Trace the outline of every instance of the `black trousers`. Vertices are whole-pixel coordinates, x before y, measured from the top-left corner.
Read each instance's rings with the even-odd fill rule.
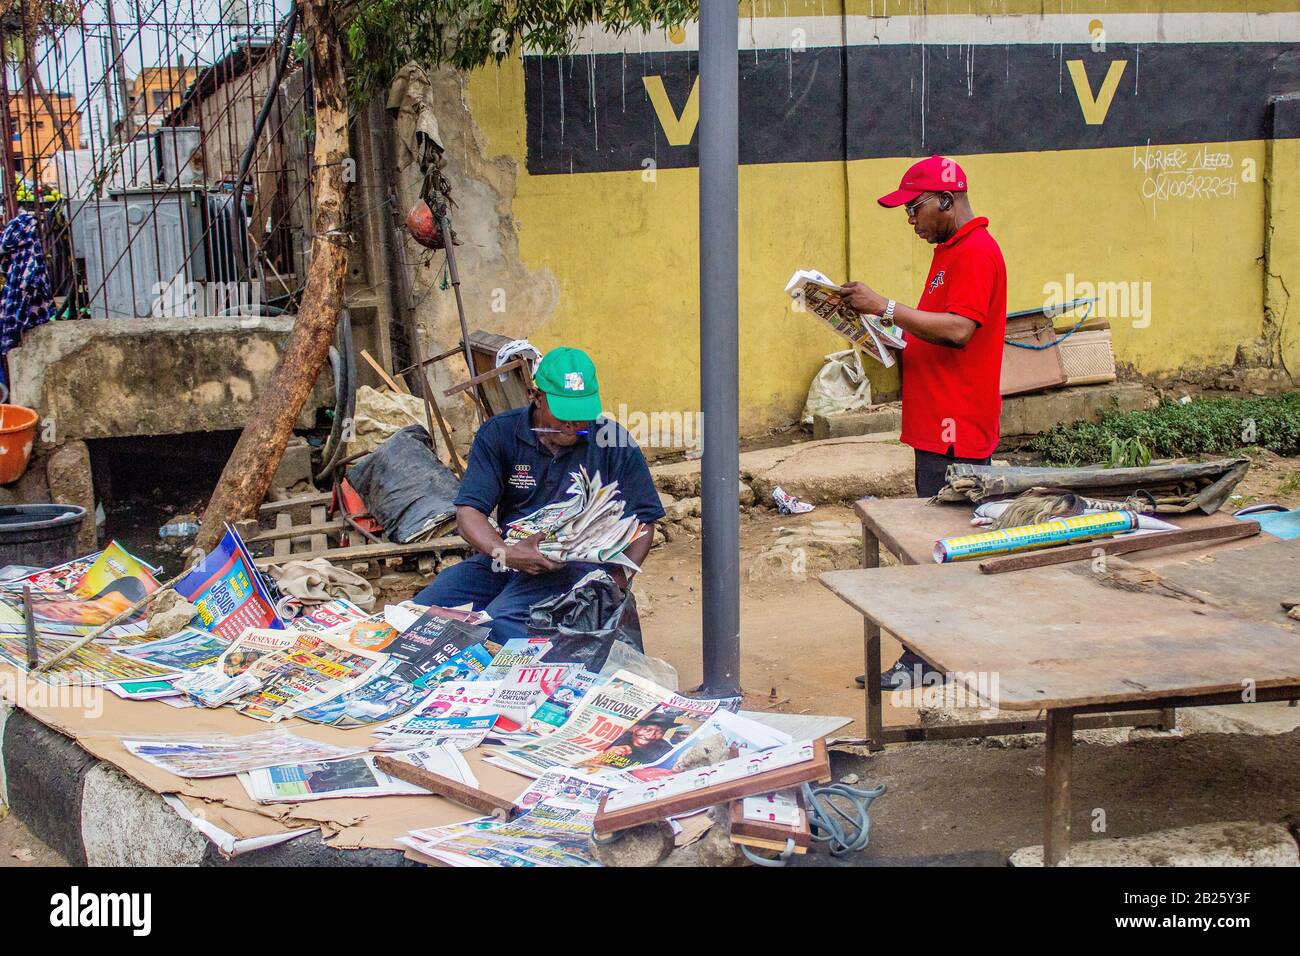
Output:
[[[953,453],[955,449],[951,444],[944,454],[915,449],[915,484],[918,497],[927,498],[933,497],[945,483],[945,476],[948,465],[955,463],[986,465],[990,463],[991,457],[986,457],[981,459],[956,457]]]

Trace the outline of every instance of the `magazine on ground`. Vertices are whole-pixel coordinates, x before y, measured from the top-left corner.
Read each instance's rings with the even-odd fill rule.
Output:
[[[893,366],[896,360],[889,349],[903,349],[906,343],[899,328],[892,324],[886,325],[879,316],[861,314],[844,303],[841,287],[819,271],[799,269],[794,273],[785,288],[787,294],[804,304],[805,308],[839,334],[869,354],[887,368]]]

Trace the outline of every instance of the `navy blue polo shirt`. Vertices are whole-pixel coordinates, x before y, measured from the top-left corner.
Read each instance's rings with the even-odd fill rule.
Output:
[[[599,472],[602,483],[618,481],[618,494],[625,503],[624,515],[635,514],[641,522],[655,522],[665,515],[643,454],[628,432],[615,421],[600,418],[592,425],[590,434],[553,456],[531,429],[532,404],[493,416],[481,426],[473,442],[464,477],[454,505],[472,507],[489,516],[495,510],[501,528],[547,504],[566,498],[572,481],[570,475],[584,465],[591,477]]]

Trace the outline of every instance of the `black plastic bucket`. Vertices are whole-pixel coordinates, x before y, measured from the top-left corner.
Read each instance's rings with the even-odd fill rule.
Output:
[[[59,504],[25,504],[0,506],[0,567],[11,565],[23,565],[44,569],[78,558],[77,541],[86,513],[82,506]]]

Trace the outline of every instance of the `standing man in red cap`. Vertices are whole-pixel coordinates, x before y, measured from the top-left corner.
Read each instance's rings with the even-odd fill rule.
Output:
[[[903,206],[914,232],[935,248],[925,287],[916,308],[903,305],[854,280],[843,287],[847,304],[862,314],[879,315],[903,329],[906,346],[901,355],[902,393],[902,441],[914,447],[917,496],[931,498],[942,486],[949,463],[987,464],[998,442],[1001,405],[1000,376],[1006,321],[1007,276],[1001,249],[988,231],[988,218],[974,216],[968,198],[968,179],[958,163],[935,155],[908,168],[897,189],[877,200],[885,208]],[[897,663],[881,675],[884,689],[918,685],[929,665],[907,650]]]

